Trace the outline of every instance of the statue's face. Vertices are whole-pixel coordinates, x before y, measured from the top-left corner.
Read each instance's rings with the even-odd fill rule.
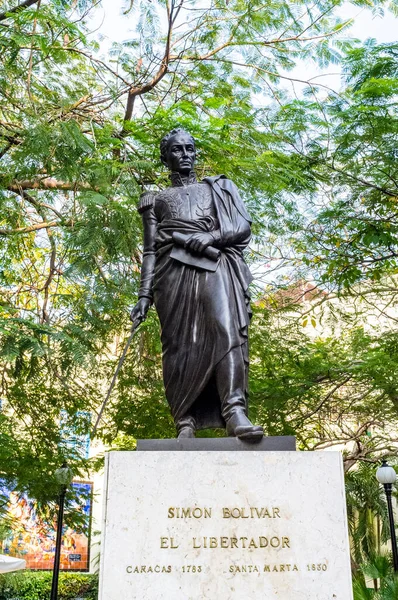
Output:
[[[174,172],[178,172],[184,174],[188,174],[193,168],[196,156],[195,146],[194,145],[191,138],[185,133],[178,133],[170,138],[167,145],[166,162],[169,169]]]

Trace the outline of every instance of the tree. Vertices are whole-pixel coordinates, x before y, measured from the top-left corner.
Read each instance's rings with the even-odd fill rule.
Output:
[[[275,117],[274,131],[293,155],[301,159],[308,177],[314,182],[315,193],[306,205],[306,213],[300,220],[301,233],[296,234],[294,244],[305,265],[315,273],[319,281],[335,288],[347,289],[359,282],[369,281],[383,284],[387,276],[396,273],[397,261],[397,216],[396,205],[398,193],[397,149],[398,117],[396,97],[398,86],[398,45],[394,43],[377,45],[375,40],[369,40],[363,47],[349,49],[342,64],[346,85],[340,93],[332,92],[325,97],[318,97],[319,90],[307,89],[308,99],[301,99],[285,104]],[[294,129],[294,137],[286,135]]]
[[[279,305],[258,307],[251,333],[251,409],[257,420],[263,424],[270,435],[296,435],[299,449],[312,450],[331,448],[343,449],[344,466],[347,472],[361,461],[376,463],[381,456],[395,455],[398,420],[395,377],[398,356],[395,332],[371,330],[372,319],[366,322],[365,314],[361,314],[361,327],[356,321],[352,311],[352,306],[331,300],[322,312],[315,312],[310,303],[293,305],[289,302],[284,311]],[[303,327],[303,313],[311,314],[313,323]],[[268,304],[274,297],[270,294],[266,297]]]
[[[279,419],[282,426],[271,424],[276,432],[288,426],[308,448],[323,448],[331,445],[348,444],[344,463],[348,470],[358,460],[373,461],[383,453],[395,455],[396,408],[395,361],[397,307],[395,205],[397,197],[395,147],[397,117],[396,94],[397,85],[396,44],[377,45],[371,40],[364,47],[348,49],[342,64],[346,85],[339,93],[308,86],[304,97],[292,100],[286,99],[270,114],[269,124],[274,137],[270,145],[270,162],[278,162],[286,154],[300,166],[306,194],[284,190],[278,225],[273,224],[262,255],[282,276],[274,279],[268,298],[274,315],[282,314],[295,328],[295,333],[285,331],[274,360],[262,358],[259,364],[270,363],[268,378],[262,373],[256,389],[261,390],[259,405],[266,404],[265,395],[276,406],[274,423]],[[300,325],[322,329],[321,337],[308,341],[300,332]],[[313,280],[313,284],[300,290],[301,279]],[[280,385],[270,380],[272,371]],[[325,410],[330,419],[321,418]],[[290,363],[292,353],[296,364]],[[309,294],[312,302],[304,301]],[[275,325],[269,327],[275,333]]]
[[[343,2],[320,1],[310,7],[306,2],[218,0],[199,10],[191,0],[134,2],[125,17],[134,19],[135,27],[129,42],[114,45],[104,58],[88,33],[90,3],[78,3],[70,7],[60,0],[27,1],[18,5],[10,1],[0,15],[1,74],[0,145],[0,239],[1,271],[0,338],[2,411],[1,418],[2,478],[45,502],[51,494],[42,483],[66,455],[78,474],[91,466],[67,447],[59,428],[60,412],[81,434],[89,432],[87,421],[78,414],[97,411],[129,328],[127,313],[136,292],[140,259],[141,226],[135,208],[140,191],[165,185],[165,175],[158,160],[157,141],[176,124],[189,128],[197,140],[201,156],[199,174],[222,172],[234,179],[242,191],[254,217],[257,242],[282,231],[281,210],[287,217],[295,215],[291,195],[316,192],[313,162],[300,153],[287,151],[286,140],[294,136],[296,123],[288,124],[282,145],[271,123],[271,100],[280,104],[283,94],[278,85],[299,58],[308,57],[325,65],[352,47],[342,36],[348,24],[339,21],[335,11]],[[171,432],[172,425],[161,389],[159,344],[156,319],[153,314],[138,334],[99,434],[107,442],[129,447],[135,436],[162,436]],[[266,416],[261,403],[270,380],[254,381],[259,416],[276,432],[273,416]],[[255,93],[264,97],[264,106],[255,106]],[[356,6],[369,6],[369,0],[358,0]],[[314,408],[319,397],[310,394]],[[258,338],[254,353],[264,342]],[[286,348],[280,342],[278,352]]]
[[[375,477],[374,468],[365,464],[361,464],[358,469],[350,473],[346,479],[346,485],[348,516],[351,539],[351,544],[353,561],[357,566],[373,560],[381,554],[382,547],[390,537],[387,508],[383,492]]]

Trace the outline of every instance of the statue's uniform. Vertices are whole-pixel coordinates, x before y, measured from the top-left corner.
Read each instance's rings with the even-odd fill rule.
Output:
[[[166,395],[178,430],[188,425],[194,429],[222,427],[235,411],[247,410],[248,330],[250,315],[248,287],[252,278],[242,254],[250,239],[250,219],[234,184],[223,176],[207,178],[199,184],[193,175],[185,181],[173,174],[173,186],[159,193],[147,193],[142,196],[138,209],[142,214],[144,226],[144,249],[139,296],[153,300],[161,322],[163,355],[163,373]],[[215,246],[221,250],[221,257],[215,272],[181,263],[169,256],[174,246],[172,236],[175,231],[184,235],[202,232],[211,232]]]

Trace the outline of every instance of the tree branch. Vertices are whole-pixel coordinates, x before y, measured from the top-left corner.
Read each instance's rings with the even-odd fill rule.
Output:
[[[173,55],[169,58],[173,60],[177,58],[184,60],[192,60],[205,61],[217,54],[224,49],[230,47],[251,46],[260,47],[275,46],[275,45],[293,41],[300,42],[306,42],[328,38],[338,33],[352,21],[345,24],[338,30],[316,36],[306,37],[301,37],[302,33],[295,36],[288,37],[282,39],[278,38],[270,40],[256,41],[232,42],[233,36],[230,36],[229,40],[205,54],[201,56],[190,56],[184,57]]]
[[[18,193],[22,190],[30,189],[59,190],[69,191],[88,190],[97,190],[88,183],[80,182],[81,183],[60,181],[51,177],[46,177],[42,179],[24,180],[14,182],[7,186],[8,190]]]
[[[32,42],[29,59],[29,63],[27,79],[27,90],[29,98],[32,102],[31,89],[31,81],[33,66],[33,52],[34,54],[33,46],[33,42]],[[38,0],[37,4],[35,17],[33,23],[32,34],[31,32],[32,39],[35,37],[37,25],[37,15],[39,11],[41,3],[41,0]]]
[[[13,142],[10,141],[1,151],[0,149],[0,158],[2,158],[10,149],[13,145]]]
[[[397,198],[397,193],[390,191],[387,189],[372,183],[357,176],[352,174],[347,170],[340,169],[333,164],[329,165],[325,160],[325,166],[333,171],[341,174],[348,177],[353,180],[366,186],[367,187],[374,189],[389,196],[393,198]]]
[[[0,13],[0,21],[7,19],[10,15],[11,14],[18,12],[35,4],[40,0],[24,0],[22,3],[15,7],[4,12]]]
[[[167,72],[170,60],[170,53],[172,33],[174,24],[182,7],[184,0],[181,0],[179,6],[175,9],[175,0],[173,0],[169,13],[168,24],[168,29],[164,54],[158,71],[150,81],[138,87],[131,87],[129,91],[124,118],[124,124],[119,136],[124,137],[127,133],[125,125],[131,119],[134,106],[135,98],[144,94],[151,90],[160,82]]]
[[[26,200],[33,206],[34,206],[39,214],[42,208],[50,210],[61,220],[64,216],[57,210],[52,206],[46,203],[41,202],[25,191],[21,189],[16,193],[14,189],[6,188],[10,191],[22,197]]]
[[[17,234],[27,233],[43,229],[47,229],[51,227],[57,226],[62,224],[62,222],[56,221],[52,221],[48,222],[43,222],[33,225],[25,227],[18,228],[13,230],[9,229],[0,228],[0,235],[6,236],[10,235]]]
[[[125,85],[130,86],[129,82],[107,64],[103,61],[77,48],[67,46],[62,48],[63,51],[67,51],[73,53],[79,54],[85,57],[92,62],[99,64],[112,74],[116,78],[122,81]],[[55,49],[59,50],[58,46],[54,46]]]
[[[340,382],[335,385],[332,390],[330,390],[323,400],[319,403],[315,409],[304,415],[299,418],[301,422],[309,418],[317,413],[322,407],[334,394],[338,389],[346,384],[352,378],[352,374]]]
[[[56,256],[56,245],[54,240],[53,233],[49,227],[47,233],[51,248],[51,254],[50,259],[49,274],[43,287],[40,291],[44,291],[44,299],[43,303],[42,310],[41,322],[49,324],[50,322],[49,314],[47,309],[49,301],[49,289],[52,281],[56,272],[55,264]]]

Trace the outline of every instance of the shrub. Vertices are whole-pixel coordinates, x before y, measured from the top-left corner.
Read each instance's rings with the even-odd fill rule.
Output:
[[[25,571],[0,575],[0,600],[49,600],[51,590],[52,572],[32,571]],[[97,600],[98,596],[98,579],[97,575],[82,573],[61,572],[59,577],[58,596],[58,600]]]
[[[354,578],[354,600],[398,600],[398,580],[392,568],[391,555],[386,554],[384,555],[375,555],[366,563],[362,565]],[[374,585],[374,589],[369,589],[366,584],[366,580],[373,580]]]

